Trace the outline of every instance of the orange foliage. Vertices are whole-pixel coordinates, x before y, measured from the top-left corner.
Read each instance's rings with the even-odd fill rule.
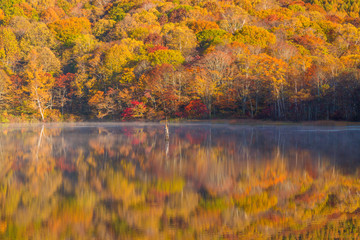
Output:
[[[196,21],[195,20],[187,22],[188,27],[196,33],[206,30],[211,29],[219,29],[219,27],[215,22],[199,20]]]

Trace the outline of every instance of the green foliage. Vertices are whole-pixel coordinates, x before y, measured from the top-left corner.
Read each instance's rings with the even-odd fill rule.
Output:
[[[156,183],[156,190],[169,194],[172,194],[181,192],[183,190],[185,183],[183,179],[181,178],[173,178],[175,179],[168,180],[158,179]]]
[[[200,204],[198,205],[207,210],[218,210],[223,211],[229,208],[231,208],[234,204],[233,205],[233,200],[226,197],[216,197],[214,198],[201,198],[199,203]]]
[[[130,2],[131,3],[126,3],[118,4],[111,8],[111,9],[108,14],[108,18],[117,22],[123,20],[127,12],[131,10],[131,9],[134,5],[134,3]]]
[[[170,64],[174,66],[177,66],[183,63],[184,63],[185,59],[182,55],[180,51],[176,50],[159,50],[152,53],[150,53],[149,56],[150,62],[151,62],[153,66],[164,64]]]
[[[93,35],[100,38],[104,37],[114,26],[116,22],[112,20],[102,19],[101,19],[95,23],[92,30]]]
[[[7,200],[3,210],[6,217],[7,216],[12,216],[16,210],[21,200],[21,191],[14,189],[10,189],[7,193],[6,200]]]
[[[144,40],[149,34],[149,29],[148,29],[144,27],[139,27],[134,29],[133,29],[129,31],[129,37],[133,39],[140,40]]]
[[[257,213],[265,211],[274,206],[277,204],[277,197],[275,196],[270,196],[265,192],[257,195],[251,195],[251,196],[239,199],[236,203],[237,206],[245,211],[245,212],[253,214],[253,213]]]
[[[121,236],[126,234],[127,236],[131,235],[131,236],[135,235],[136,231],[131,228],[127,223],[127,222],[121,219],[113,217],[112,222],[112,226],[115,231],[117,235]]]
[[[290,5],[289,8],[291,10],[295,12],[305,12],[306,8],[305,10],[305,7],[302,6],[297,4],[292,4],[294,5]]]
[[[119,5],[117,6],[112,8],[109,13],[109,17],[110,19],[115,21],[117,22],[123,20],[126,14],[124,10]]]
[[[217,45],[220,44],[225,43],[229,40],[231,35],[227,32],[225,30],[219,29],[209,29],[200,32],[196,34],[197,38],[197,39],[200,43],[200,46],[205,49],[213,45]]]
[[[359,15],[359,8],[360,2],[357,0],[347,0],[343,1],[337,0],[333,1],[329,0],[310,0],[309,2],[317,5],[322,7],[323,8],[327,11],[336,11],[345,12],[349,14],[350,16],[354,17],[358,17]]]
[[[5,15],[9,16],[16,15],[23,15],[23,11],[22,11],[14,5],[16,5],[20,3],[24,2],[24,0],[0,0],[0,9],[4,11]]]
[[[247,44],[258,46],[264,48],[270,45],[275,43],[276,39],[275,35],[269,32],[265,29],[260,27],[252,26],[245,26],[240,30],[234,33],[234,40],[237,41]]]

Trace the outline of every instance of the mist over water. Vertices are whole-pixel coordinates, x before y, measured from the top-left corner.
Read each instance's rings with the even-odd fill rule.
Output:
[[[12,125],[0,126],[0,237],[63,239],[63,237],[74,239],[164,238],[189,239],[203,236],[213,238],[283,237],[320,236],[315,234],[348,234],[346,226],[357,223],[357,212],[360,207],[360,187],[359,176],[360,154],[360,126],[338,127],[318,127],[294,125],[289,126],[208,124],[169,124],[170,139],[166,142],[164,124],[146,123],[78,123],[80,124]],[[356,233],[360,228],[355,226],[351,233]]]

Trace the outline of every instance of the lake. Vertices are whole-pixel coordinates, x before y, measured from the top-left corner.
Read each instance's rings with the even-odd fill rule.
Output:
[[[169,124],[170,140],[165,141],[164,124],[140,123],[71,123],[65,124],[0,125],[0,239],[252,239],[256,238],[287,239],[360,238],[360,126],[335,127],[291,125],[280,126],[264,125],[194,124]]]

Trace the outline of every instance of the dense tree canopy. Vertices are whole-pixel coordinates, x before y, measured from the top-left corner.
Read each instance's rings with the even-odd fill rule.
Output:
[[[0,114],[7,121],[31,120],[40,119],[46,120],[106,118],[113,119],[132,118],[131,111],[126,110],[134,107],[133,103],[138,102],[137,106],[145,106],[136,118],[159,119],[166,117],[206,117],[257,118],[295,120],[339,119],[348,120],[360,120],[360,81],[359,77],[360,51],[360,0],[314,0],[294,1],[290,0],[226,1],[198,1],[182,0],[178,1],[110,0],[105,1],[35,0],[0,0]],[[39,109],[34,107],[32,84],[43,81],[46,86],[46,107],[48,114],[42,114]],[[188,106],[202,106],[204,114],[186,114],[194,112]],[[66,86],[53,83],[68,75]]]

